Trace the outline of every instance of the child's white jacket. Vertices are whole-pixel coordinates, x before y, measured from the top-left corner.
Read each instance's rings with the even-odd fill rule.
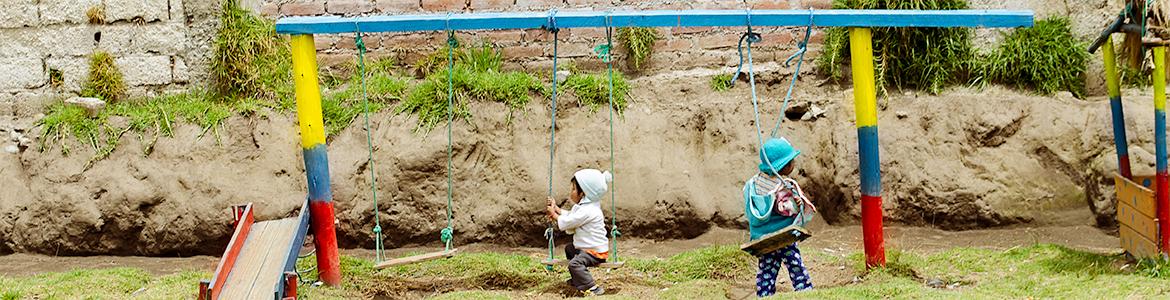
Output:
[[[603,211],[599,202],[591,202],[574,205],[569,211],[561,210],[560,216],[557,220],[557,224],[560,229],[573,235],[573,246],[582,251],[588,250],[592,250],[599,253],[605,253],[609,251],[609,244],[606,232]]]

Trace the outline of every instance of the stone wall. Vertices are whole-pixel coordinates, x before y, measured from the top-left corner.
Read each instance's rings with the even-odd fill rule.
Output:
[[[210,55],[210,40],[214,32],[217,7],[214,0],[0,0],[7,10],[0,11],[0,67],[5,79],[0,81],[0,96],[19,100],[40,95],[70,94],[78,92],[89,70],[88,57],[96,51],[107,51],[115,57],[116,64],[123,73],[133,95],[146,95],[204,80]],[[97,25],[88,23],[87,11],[94,7],[103,7],[106,23]],[[50,74],[59,72],[63,80],[58,84],[50,83]]]

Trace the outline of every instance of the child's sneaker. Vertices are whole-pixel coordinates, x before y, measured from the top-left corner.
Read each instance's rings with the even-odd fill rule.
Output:
[[[600,296],[604,294],[605,290],[599,285],[595,285],[594,287],[589,289],[585,291],[582,291],[588,296]]]

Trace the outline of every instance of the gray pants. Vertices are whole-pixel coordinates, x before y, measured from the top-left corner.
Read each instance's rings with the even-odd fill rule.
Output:
[[[577,249],[570,243],[565,248],[566,257],[569,259],[568,269],[571,276],[569,283],[578,290],[584,291],[593,288],[595,283],[593,278],[587,269],[589,267],[594,267],[607,260],[597,258],[587,252]]]

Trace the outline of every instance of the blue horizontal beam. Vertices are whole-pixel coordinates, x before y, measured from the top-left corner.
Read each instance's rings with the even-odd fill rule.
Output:
[[[276,29],[279,34],[328,34],[362,32],[396,32],[458,30],[498,30],[548,28],[554,26],[558,28],[601,27],[682,27],[706,26],[725,27],[749,25],[749,12],[745,10],[650,10],[646,11],[574,11],[548,12],[399,15],[356,17],[288,17],[277,20]],[[750,25],[755,26],[808,26],[810,22],[819,27],[1029,27],[1033,24],[1033,12],[1009,10],[752,10],[750,14]]]

